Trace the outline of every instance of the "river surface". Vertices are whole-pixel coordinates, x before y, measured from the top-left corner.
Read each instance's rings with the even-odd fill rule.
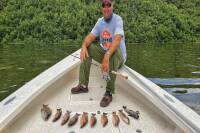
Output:
[[[172,43],[170,44],[127,44],[127,51],[128,57],[126,63],[126,65],[140,73],[182,101],[193,109],[198,113],[200,113],[200,44],[198,43],[187,44],[181,43]],[[53,65],[68,55],[72,53],[80,47],[76,45],[63,45],[53,44],[48,46],[44,45],[40,45],[40,46],[32,44],[33,45],[21,44],[11,44],[7,45],[0,45],[0,101],[29,81],[46,69]]]

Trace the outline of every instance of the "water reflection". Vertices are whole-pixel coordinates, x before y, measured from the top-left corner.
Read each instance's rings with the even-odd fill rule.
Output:
[[[127,45],[128,57],[127,62],[126,64],[135,70],[147,77],[156,78],[200,78],[200,75],[195,75],[191,73],[200,70],[200,60],[197,59],[200,57],[200,44],[194,43],[196,44],[184,44],[178,43],[180,44],[161,44],[163,45],[155,44],[129,44]]]
[[[0,96],[0,100],[4,99],[7,96],[23,85],[30,80],[49,67],[56,63],[63,58],[78,49],[77,45],[72,46],[72,45],[69,46],[65,45],[50,45],[52,46],[40,45],[41,46],[36,45],[12,44],[8,45],[4,45],[4,47],[0,47]]]

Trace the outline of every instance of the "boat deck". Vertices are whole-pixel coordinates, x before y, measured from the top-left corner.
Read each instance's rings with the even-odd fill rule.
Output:
[[[76,133],[126,133],[136,133],[136,130],[140,130],[144,133],[172,133],[175,129],[174,125],[167,120],[163,116],[162,118],[160,112],[158,109],[154,109],[154,105],[149,105],[152,104],[144,98],[127,83],[125,79],[117,78],[116,85],[116,92],[113,96],[113,100],[109,107],[104,108],[100,107],[99,103],[104,93],[105,89],[106,82],[102,79],[101,70],[92,64],[91,70],[89,88],[89,93],[71,95],[70,89],[78,84],[78,67],[74,68],[71,72],[66,74],[60,79],[50,86],[33,102],[15,118],[15,120],[1,133],[69,133],[74,131]],[[54,123],[52,122],[53,116],[56,112],[56,108],[62,108],[63,114],[68,110],[72,111],[71,116],[76,113],[88,112],[90,118],[90,114],[99,111],[102,113],[104,112],[108,113],[108,123],[106,127],[102,127],[100,120],[101,114],[96,114],[97,122],[94,128],[91,128],[88,123],[84,128],[80,129],[80,119],[73,127],[68,127],[67,124],[63,126],[60,125],[61,119]],[[118,127],[114,127],[112,124],[112,119],[111,114],[113,111],[117,111],[122,108],[123,105],[125,105],[129,108],[136,111],[137,109],[140,113],[140,119],[136,120],[130,117],[130,125],[126,125],[121,119]],[[53,110],[53,114],[47,122],[43,121],[40,111],[43,104],[49,104],[49,107]]]

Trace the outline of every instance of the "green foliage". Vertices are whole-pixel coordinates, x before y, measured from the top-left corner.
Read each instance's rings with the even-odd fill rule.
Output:
[[[24,0],[1,0],[0,5],[0,43],[17,42],[32,43],[30,42],[39,43],[44,43],[48,44],[57,43],[72,43],[76,42],[80,43],[87,34],[89,33],[99,17],[101,17],[101,7],[100,0]],[[173,0],[116,0],[115,8],[115,12],[123,18],[126,37],[126,43],[137,42],[159,42],[182,41],[199,41],[200,35],[200,4],[199,0],[193,0],[189,1],[183,0],[179,1]]]
[[[128,42],[160,42],[183,41],[199,41],[200,34],[199,29],[200,20],[199,17],[199,12],[196,10],[200,7],[197,0],[187,1],[181,6],[186,8],[184,9],[179,9],[176,4],[172,2],[172,0],[165,1],[161,0],[141,0],[143,1],[136,0],[122,1],[122,0],[117,2],[116,11],[121,15],[124,20],[125,30]],[[190,11],[190,13],[187,12]]]

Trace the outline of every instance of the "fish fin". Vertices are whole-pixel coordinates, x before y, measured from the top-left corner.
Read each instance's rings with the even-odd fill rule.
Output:
[[[87,115],[89,113],[86,112],[84,112],[82,113]]]
[[[48,104],[43,104],[44,109],[46,107],[48,107]]]
[[[91,114],[94,116],[97,114],[93,113]]]
[[[77,116],[80,116],[82,114],[76,113]]]
[[[112,114],[116,114],[116,111],[113,111]]]
[[[108,113],[103,112],[103,115],[107,115]]]
[[[121,109],[117,111],[122,112],[124,111]]]
[[[61,109],[62,108],[57,108],[57,111],[60,111]]]
[[[70,114],[71,112],[72,111],[66,110],[66,112]]]
[[[128,108],[126,106],[122,106],[124,110],[125,109]]]

